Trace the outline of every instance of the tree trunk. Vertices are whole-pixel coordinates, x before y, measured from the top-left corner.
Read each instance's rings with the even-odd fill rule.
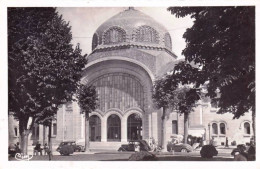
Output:
[[[88,152],[89,150],[89,115],[87,112],[85,115],[85,152]]]
[[[255,146],[256,144],[256,139],[255,126],[255,107],[253,107],[252,110],[252,121],[253,135],[253,142]]]
[[[23,155],[27,155],[28,153],[28,138],[30,131],[31,130],[26,130],[22,131],[22,134],[20,135],[21,139],[21,144],[20,142],[21,148],[21,152]]]
[[[188,132],[188,124],[189,114],[185,113],[184,114],[184,143],[187,144]]]
[[[52,153],[52,137],[51,139],[52,133],[52,123],[50,123],[49,126],[49,130],[48,134],[49,132],[48,137],[48,141],[49,149]]]
[[[167,142],[166,135],[166,128],[165,130],[166,122],[165,118],[166,114],[166,109],[167,108],[163,107],[162,122],[162,126],[161,137],[162,151],[162,152],[166,152],[167,150],[166,143],[167,145],[166,140]]]

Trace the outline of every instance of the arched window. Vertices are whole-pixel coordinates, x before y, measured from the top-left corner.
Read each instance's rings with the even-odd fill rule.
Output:
[[[216,123],[213,123],[212,126],[212,134],[213,134],[217,135],[218,133],[218,127]]]
[[[96,115],[92,115],[89,119],[89,125],[90,141],[97,141],[95,142],[101,141],[101,122],[100,118]]]
[[[225,135],[226,133],[226,127],[225,123],[220,123],[220,134]]]
[[[172,45],[171,38],[169,33],[166,33],[164,37],[164,42],[166,47],[172,49]]]
[[[97,47],[98,43],[98,37],[96,33],[93,35],[92,44],[92,50],[93,50]]]
[[[113,114],[109,116],[107,122],[107,140],[110,141],[120,141],[121,139],[121,123],[120,119],[117,115]]]
[[[244,134],[250,134],[250,124],[247,122],[245,122],[244,125]]]
[[[112,44],[116,43],[125,42],[126,38],[125,39],[126,35],[126,34],[124,30],[118,27],[113,27],[109,29],[104,33],[103,42],[104,40],[104,44]]]
[[[132,114],[128,117],[127,122],[127,139],[130,140],[141,140],[142,138],[142,119],[140,115],[135,113],[133,114]]]
[[[155,43],[159,43],[159,38],[158,34],[156,30],[148,26],[141,26],[141,28],[140,26],[136,32],[135,39],[135,41],[140,42],[146,42]]]

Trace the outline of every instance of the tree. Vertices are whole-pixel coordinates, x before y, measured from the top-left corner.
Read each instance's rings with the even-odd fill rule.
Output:
[[[176,66],[183,75],[191,63],[195,64],[199,67],[192,69],[192,73],[187,77],[186,81],[192,81],[195,86],[198,87],[206,84],[208,93],[207,94],[213,101],[218,103],[219,109],[217,113],[223,113],[230,112],[234,114],[234,118],[238,118],[246,112],[252,111],[253,123],[253,128],[255,128],[255,44],[255,6],[245,7],[171,7],[167,9],[177,17],[181,17],[190,16],[194,21],[194,25],[190,28],[187,29],[183,36],[186,41],[186,47],[182,53],[185,57],[185,61]],[[218,96],[216,91],[220,91]]]
[[[89,113],[90,113],[96,109],[97,105],[98,98],[95,87],[93,86],[84,85],[80,85],[78,92],[77,90],[77,95],[78,103],[81,109],[81,113],[85,115],[85,151],[89,151]]]
[[[176,110],[179,114],[184,114],[184,140],[185,144],[187,142],[188,132],[188,125],[189,113],[193,111],[193,109],[196,105],[195,104],[200,98],[199,93],[198,95],[199,89],[195,89],[190,86],[186,85],[182,86],[180,82],[185,81],[186,78],[182,77],[182,74],[175,70],[172,73],[167,75],[161,79],[157,80],[154,85],[153,88],[153,100],[157,108],[163,108],[162,123],[162,147],[164,150],[166,145],[165,130],[165,119],[166,113],[165,109],[167,108],[171,108],[172,110]],[[188,73],[190,72],[185,72]]]
[[[74,50],[71,43],[72,38],[71,29],[68,23],[63,20],[61,15],[60,17],[55,8],[8,8],[8,95],[9,99],[8,106],[9,110],[19,122],[19,127],[22,153],[27,154],[28,136],[35,123],[39,123],[46,118],[52,117],[57,111],[59,105],[71,100],[73,94],[78,87],[81,76],[81,72],[86,63],[85,57],[80,54],[79,46]]]

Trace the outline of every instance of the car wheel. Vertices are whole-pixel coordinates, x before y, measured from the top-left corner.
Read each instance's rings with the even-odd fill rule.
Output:
[[[183,148],[185,149],[181,149],[181,152],[186,153],[187,153],[187,149]]]

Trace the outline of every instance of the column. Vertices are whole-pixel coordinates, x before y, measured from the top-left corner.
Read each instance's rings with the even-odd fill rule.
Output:
[[[152,115],[152,131],[153,129],[152,134],[153,138],[157,141],[159,141],[158,138],[158,125],[157,112],[153,112]]]
[[[103,118],[101,120],[101,142],[107,142],[107,119]]]
[[[127,142],[127,117],[123,117],[121,123],[121,142]]]

